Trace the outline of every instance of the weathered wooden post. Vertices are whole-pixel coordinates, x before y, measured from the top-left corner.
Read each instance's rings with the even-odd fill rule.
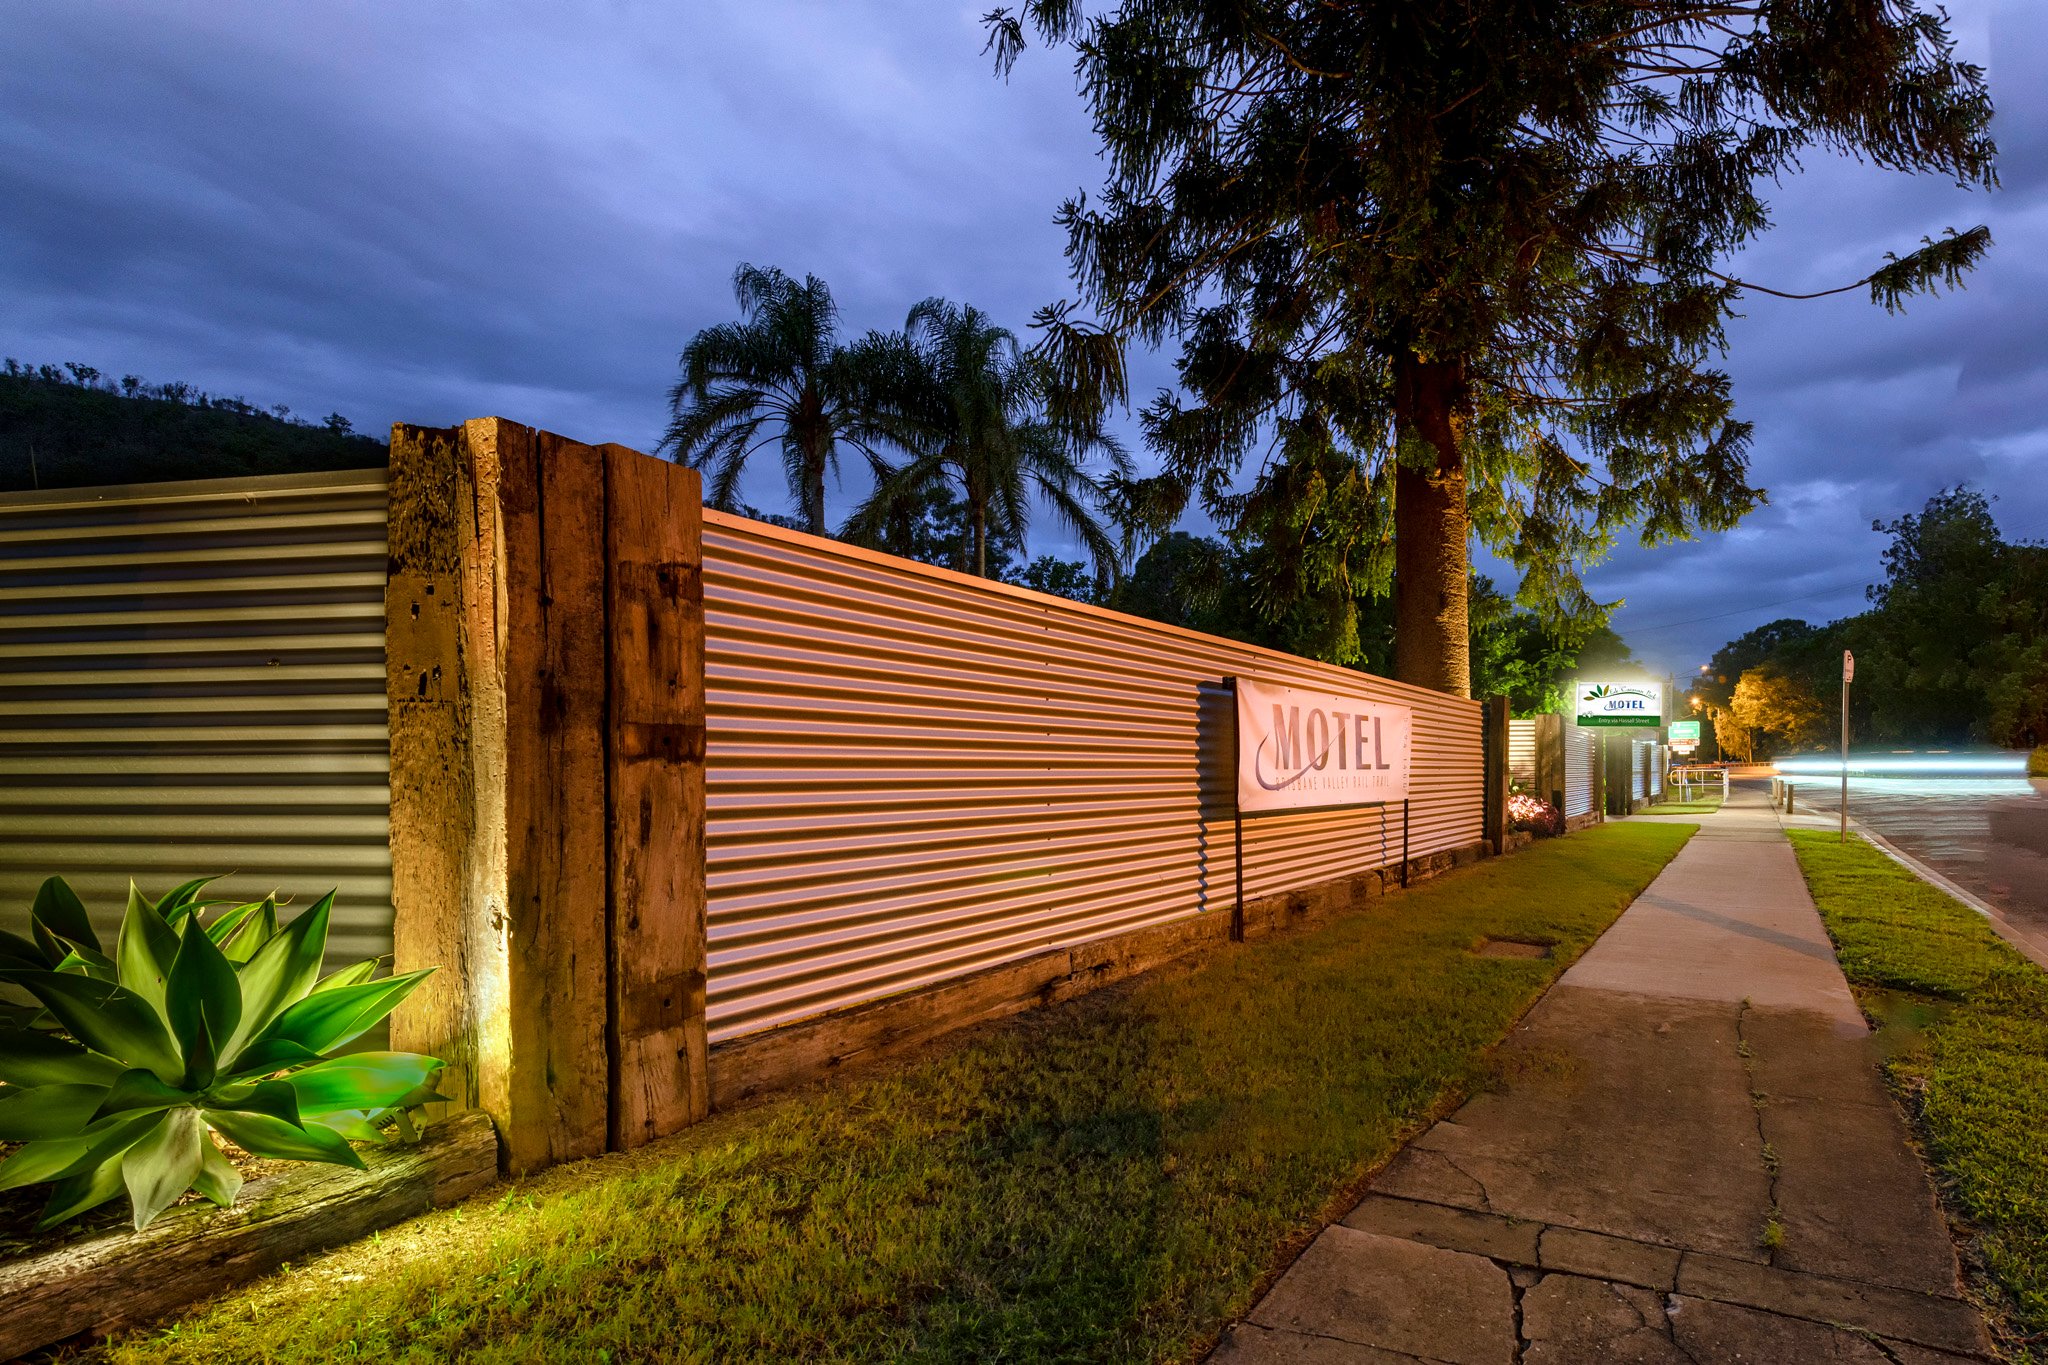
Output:
[[[619,446],[603,446],[606,496],[608,731],[607,743],[610,1143],[616,1149],[629,1149],[703,1119],[709,1108],[706,1030],[705,725],[701,483],[698,472]]]
[[[517,1172],[646,1140],[703,1116],[702,611],[698,476],[624,449],[592,447],[492,417],[449,429],[393,428],[387,638],[395,956],[400,970],[431,964],[441,969],[393,1018],[394,1045],[434,1053],[452,1063],[444,1090],[497,1120],[507,1169]]]
[[[1485,757],[1485,838],[1495,856],[1505,853],[1508,824],[1507,800],[1510,783],[1509,743],[1510,731],[1510,704],[1506,695],[1484,699],[1482,712],[1483,750]]]

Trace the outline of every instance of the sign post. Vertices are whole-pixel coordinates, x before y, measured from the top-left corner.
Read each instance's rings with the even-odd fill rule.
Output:
[[[1840,842],[1846,845],[1849,774],[1849,694],[1854,672],[1853,652],[1845,649],[1843,655],[1841,707],[1841,741]]]
[[[1661,729],[1663,721],[1662,688],[1655,684],[1635,682],[1581,681],[1575,687],[1575,722],[1578,727],[1598,727],[1599,804],[1604,816],[1610,803],[1610,794],[1606,789],[1608,760],[1606,730],[1614,728],[1638,728]],[[1625,814],[1629,799],[1628,792],[1620,794]]]
[[[1699,745],[1701,724],[1696,720],[1677,720],[1671,722],[1667,729],[1667,740],[1671,752],[1689,764]],[[1691,772],[1689,765],[1681,782],[1681,800],[1690,800]]]
[[[1230,679],[1235,701],[1238,904],[1233,916],[1233,938],[1243,935],[1243,890],[1242,819],[1246,815],[1346,806],[1379,805],[1382,850],[1390,808],[1398,802],[1403,810],[1402,879],[1406,885],[1409,789],[1414,715],[1409,708],[1352,695],[1328,693],[1239,677]]]

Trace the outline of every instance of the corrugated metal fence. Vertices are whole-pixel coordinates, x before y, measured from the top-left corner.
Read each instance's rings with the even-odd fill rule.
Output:
[[[1634,798],[1643,801],[1651,801],[1661,796],[1663,787],[1662,744],[1658,740],[1632,740],[1632,776]]]
[[[1532,718],[1512,718],[1509,723],[1509,738],[1508,753],[1510,778],[1520,789],[1534,793],[1548,800],[1548,794],[1536,792],[1537,755],[1536,721]]]
[[[194,876],[229,872],[222,889],[255,897],[276,890],[302,905],[333,887],[339,890],[331,952],[350,959],[389,951],[391,918],[384,660],[385,486],[381,470],[9,495],[0,500],[0,925],[21,931],[35,885],[51,871],[66,874],[112,934],[132,876],[153,893]]]
[[[1483,836],[1479,704],[707,512],[706,541],[711,1036],[728,1037],[1091,938],[1234,904],[1230,675],[1253,676],[1408,705],[1416,712],[1410,854],[1469,847]],[[351,959],[389,951],[391,923],[384,662],[385,492],[381,472],[181,483],[0,497],[0,924],[21,929],[36,881],[53,870],[71,878],[113,932],[130,875],[156,891],[190,876],[227,872],[226,889],[255,896],[275,889],[299,902],[340,889],[332,953]],[[1255,898],[1369,870],[1400,859],[1399,807],[1294,813],[1245,821],[1245,895]]]
[[[1565,815],[1570,819],[1595,813],[1598,803],[1600,754],[1596,731],[1568,723],[1562,727],[1565,751]]]
[[[1479,841],[1483,826],[1479,704],[708,512],[704,534],[707,641],[710,1032],[715,1039],[918,986],[1051,947],[1232,906],[1234,895],[1231,703],[1223,678],[1253,676],[1411,706],[1416,714],[1410,852],[1444,851]],[[1253,898],[1368,870],[1400,858],[1400,808],[1315,811],[1245,820],[1245,893]]]

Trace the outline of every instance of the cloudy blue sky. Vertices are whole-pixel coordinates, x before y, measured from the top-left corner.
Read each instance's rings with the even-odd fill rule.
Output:
[[[869,0],[569,0],[111,3],[104,0],[9,0],[0,60],[0,354],[185,381],[315,415],[338,409],[363,429],[498,413],[586,439],[654,446],[677,350],[698,327],[730,317],[729,274],[739,259],[822,275],[838,294],[849,330],[898,325],[908,305],[933,293],[973,302],[1021,328],[1034,307],[1070,292],[1052,208],[1101,176],[1065,61],[1037,54],[1005,85],[989,75],[976,16],[984,6]],[[2009,536],[2048,537],[2048,10],[2036,0],[1958,0],[1950,6],[1965,51],[1988,67],[1999,114],[2003,189],[1989,196],[1824,161],[1781,189],[1778,231],[1741,265],[1745,273],[1791,291],[1841,284],[1945,226],[1990,222],[1998,244],[1967,290],[1889,318],[1859,295],[1805,304],[1756,299],[1733,332],[1730,362],[1744,413],[1758,424],[1755,470],[1773,502],[1733,533],[1693,543],[1618,553],[1594,575],[1598,590],[1628,602],[1615,623],[1651,664],[1683,672],[1731,635],[1784,614],[1825,620],[1857,609],[1883,542],[1869,527],[1962,480],[1992,493]],[[1141,382],[1167,378],[1163,357],[1139,362]],[[777,498],[768,470],[755,500]]]

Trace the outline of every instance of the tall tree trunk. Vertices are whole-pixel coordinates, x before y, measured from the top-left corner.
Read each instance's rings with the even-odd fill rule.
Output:
[[[821,449],[806,449],[803,517],[808,530],[813,534],[823,536],[829,534],[825,524],[824,493],[825,455]]]
[[[1469,561],[1465,463],[1461,443],[1469,394],[1464,367],[1460,361],[1430,361],[1404,354],[1394,366],[1395,436],[1405,450],[1418,444],[1435,453],[1433,470],[1398,463],[1395,476],[1395,678],[1460,697],[1470,696],[1468,601]]]
[[[985,502],[969,492],[973,541],[974,571],[977,576],[987,578],[987,512]]]

